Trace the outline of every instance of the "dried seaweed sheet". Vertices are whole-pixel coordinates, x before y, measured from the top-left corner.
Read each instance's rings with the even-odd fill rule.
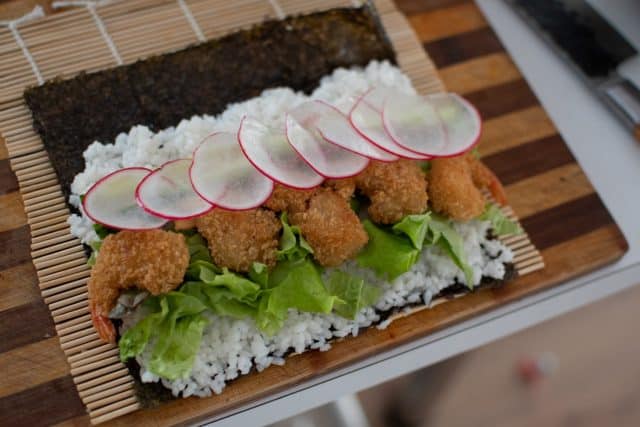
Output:
[[[41,136],[59,178],[63,193],[67,196],[73,177],[84,169],[82,153],[93,140],[111,141],[121,132],[128,131],[133,125],[144,124],[156,130],[175,125],[195,114],[216,114],[222,112],[229,103],[241,101],[258,95],[266,88],[286,86],[309,93],[318,85],[321,78],[339,67],[365,65],[373,59],[395,61],[393,50],[372,9],[367,6],[359,8],[342,8],[265,22],[244,30],[172,53],[153,57],[131,64],[89,74],[81,74],[69,80],[55,80],[27,90],[24,95],[34,119],[34,126]]]

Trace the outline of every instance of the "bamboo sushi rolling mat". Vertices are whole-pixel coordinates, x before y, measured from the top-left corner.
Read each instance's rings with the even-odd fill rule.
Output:
[[[89,273],[80,244],[69,235],[65,220],[67,212],[54,174],[21,97],[25,86],[60,75],[71,76],[82,70],[95,71],[181,47],[263,19],[351,4],[349,0],[247,0],[232,3],[220,0],[131,0],[114,2],[93,8],[77,7],[13,27],[0,27],[0,131],[5,139],[0,144],[0,362],[0,425],[81,424],[106,421],[119,425],[147,425],[195,423],[327,373],[462,320],[549,287],[619,259],[627,249],[626,241],[554,126],[476,5],[471,0],[398,0],[398,8],[408,16],[408,21],[389,0],[375,2],[398,55],[399,62],[421,92],[443,90],[437,73],[448,90],[462,94],[478,107],[485,121],[480,152],[505,185],[512,206],[536,248],[524,236],[506,239],[517,255],[516,267],[522,276],[502,288],[481,290],[396,320],[385,330],[369,329],[358,336],[335,343],[329,352],[312,352],[290,358],[285,365],[243,377],[230,384],[221,395],[206,399],[179,399],[148,410],[139,410],[127,371],[118,363],[116,347],[100,344],[90,326],[85,283]],[[27,13],[37,1],[16,1],[0,5],[0,20]],[[26,47],[32,56],[29,62],[21,47]],[[112,44],[105,42],[103,30],[111,37]]]

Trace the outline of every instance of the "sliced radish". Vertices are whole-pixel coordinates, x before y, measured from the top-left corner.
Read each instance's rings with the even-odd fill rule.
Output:
[[[272,179],[286,186],[298,189],[306,189],[316,187],[322,183],[323,177],[313,170],[296,152],[288,142],[285,134],[276,130],[269,128],[254,118],[244,117],[241,122],[238,132],[238,140],[241,148],[247,159],[262,173]]]
[[[194,189],[202,198],[214,205],[231,210],[244,210],[254,208],[265,202],[273,191],[273,182],[257,170],[244,156],[238,144],[235,133],[221,132],[207,136],[194,153],[193,161],[190,171],[190,178]]]
[[[343,114],[348,115],[362,95],[358,93],[359,94],[354,94],[341,98],[338,102],[331,104]]]
[[[309,102],[313,107],[318,118],[312,126],[329,142],[360,155],[365,156],[371,159],[387,162],[398,160],[397,156],[376,146],[357,132],[351,124],[347,116],[334,107],[322,101],[315,100]]]
[[[142,208],[153,215],[172,220],[181,219],[189,219],[203,214],[211,210],[213,206],[200,197],[193,189],[189,176],[189,170],[193,161],[189,159],[178,159],[166,163],[142,179],[135,192],[136,199]]]
[[[401,157],[410,159],[423,160],[430,158],[429,156],[421,155],[406,149],[394,142],[385,130],[382,118],[382,108],[386,97],[390,94],[389,89],[382,87],[378,87],[369,91],[362,96],[354,106],[349,115],[349,119],[353,127],[363,136],[373,144],[386,151]]]
[[[313,102],[306,102],[288,112],[286,118],[286,135],[288,141],[302,158],[318,173],[327,178],[343,178],[358,174],[368,165],[369,159],[330,143],[325,140],[315,128],[315,123],[319,119]]]
[[[432,156],[446,148],[447,142],[446,134],[438,113],[432,104],[425,97],[397,93],[386,98],[382,113],[383,121],[385,129],[396,143],[402,147],[422,155]]]
[[[95,222],[111,228],[129,230],[142,230],[158,228],[165,224],[167,220],[150,214],[137,204],[135,194],[138,184],[152,171],[141,167],[131,167],[116,171],[102,178],[90,188],[83,199],[83,208],[85,213]]]
[[[477,110],[468,101],[456,94],[451,93],[447,94],[434,94],[427,97],[427,101],[431,103],[435,109],[443,125],[447,136],[447,144],[433,154],[442,157],[448,157],[458,155],[472,148],[479,140],[482,126],[480,116]]]

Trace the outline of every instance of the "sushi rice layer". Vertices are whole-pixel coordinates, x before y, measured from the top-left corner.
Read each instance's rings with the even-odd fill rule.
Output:
[[[352,260],[339,269],[364,278],[368,283],[379,286],[383,291],[374,306],[365,308],[352,320],[333,314],[304,313],[291,310],[283,328],[272,337],[258,330],[253,319],[240,320],[205,313],[209,321],[205,328],[200,348],[190,374],[185,378],[171,381],[157,377],[148,370],[150,349],[137,356],[142,382],[161,382],[176,396],[206,396],[222,392],[227,382],[254,370],[261,371],[273,364],[283,364],[290,351],[300,353],[311,349],[328,350],[332,339],[358,335],[359,330],[376,324],[378,328],[387,327],[389,320],[381,321],[381,315],[392,310],[419,304],[427,304],[444,289],[458,283],[467,283],[463,273],[437,246],[425,247],[413,268],[390,283],[376,276],[372,271],[358,267]],[[309,96],[284,87],[266,90],[258,97],[231,105],[218,116],[196,116],[182,121],[176,126],[154,133],[147,126],[139,125],[118,136],[114,143],[95,141],[84,153],[86,169],[75,177],[69,202],[80,209],[81,215],[73,214],[68,219],[73,234],[86,244],[98,240],[91,221],[81,210],[80,197],[100,178],[120,168],[135,166],[154,168],[172,159],[189,158],[201,140],[215,131],[236,131],[242,117],[248,114],[275,128],[283,128],[286,111],[310,99],[319,99],[344,108],[370,87],[383,84],[407,93],[416,93],[408,77],[390,63],[373,61],[365,68],[339,69],[323,79],[320,86]],[[483,277],[499,280],[505,276],[505,264],[514,260],[511,250],[497,240],[488,238],[490,222],[475,220],[465,223],[453,223],[462,237],[467,260],[473,271],[474,285],[478,285]],[[138,309],[123,318],[121,333],[136,323],[145,313]]]

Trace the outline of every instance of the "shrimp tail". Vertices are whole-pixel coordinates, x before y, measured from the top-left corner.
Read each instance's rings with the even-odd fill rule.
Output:
[[[507,204],[507,198],[505,190],[502,184],[496,175],[490,169],[483,165],[485,167],[486,171],[490,178],[488,185],[488,189],[494,198],[498,203],[503,206]]]
[[[90,303],[91,319],[94,327],[97,332],[99,337],[104,341],[110,343],[116,343],[116,332],[115,327],[110,319],[106,316],[100,313],[100,311],[93,302]]]
[[[472,177],[475,185],[479,188],[487,188],[499,205],[507,205],[507,199],[505,190],[499,179],[492,170],[487,167],[483,162],[473,156],[469,155],[467,159]]]

